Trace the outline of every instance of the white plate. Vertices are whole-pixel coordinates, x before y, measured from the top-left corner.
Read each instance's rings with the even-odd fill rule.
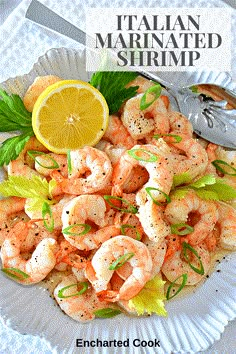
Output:
[[[236,253],[226,256],[226,258],[215,268],[221,272],[215,270],[206,282],[194,292],[186,297],[173,300],[166,305],[169,315],[167,319],[155,316],[143,318],[133,318],[121,315],[111,319],[97,319],[91,323],[83,324],[77,323],[64,314],[50,297],[48,292],[40,285],[25,287],[9,280],[0,272],[0,300],[1,314],[7,325],[21,333],[40,335],[50,342],[51,346],[57,349],[58,353],[71,353],[76,351],[76,338],[111,340],[124,340],[129,338],[130,344],[128,353],[195,353],[209,348],[220,336],[228,322],[236,317],[236,286],[235,282],[236,270]],[[88,80],[89,76],[85,71],[84,54],[70,49],[63,48],[59,49],[52,49],[39,59],[28,75],[8,80],[0,85],[10,92],[18,93],[21,97],[37,75],[54,74],[66,79],[77,79]],[[216,82],[232,89],[236,87],[231,81],[227,74],[221,74],[205,72],[189,73],[179,73],[179,82],[188,83],[194,83],[206,81],[210,78]],[[160,340],[160,347],[135,348],[132,341],[136,338],[148,341]],[[102,348],[102,353],[127,353],[127,348]],[[91,353],[91,348],[83,349],[77,348],[78,353]],[[101,353],[101,348],[92,348],[93,353]]]

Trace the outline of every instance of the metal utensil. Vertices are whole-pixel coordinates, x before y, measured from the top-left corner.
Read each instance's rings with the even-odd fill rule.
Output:
[[[158,82],[166,88],[166,89],[174,98],[180,111],[191,121],[194,131],[200,136],[209,141],[226,147],[236,149],[236,110],[226,110],[225,108],[230,96],[231,103],[235,104],[236,108],[236,94],[228,89],[212,84],[221,90],[221,94],[226,97],[226,100],[215,102],[209,99],[205,100],[203,96],[197,93],[192,92],[191,88],[187,87],[176,87],[171,83],[164,80],[154,73],[149,72],[145,72],[136,67],[135,70],[141,75],[147,78]],[[68,37],[86,46],[86,33],[67,21],[37,0],[32,0],[26,13],[25,17],[38,24]]]

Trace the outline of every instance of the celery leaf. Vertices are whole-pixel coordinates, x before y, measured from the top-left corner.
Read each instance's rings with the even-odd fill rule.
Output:
[[[142,290],[134,297],[129,301],[129,307],[134,310],[140,315],[146,314],[150,314],[154,313],[160,316],[167,316],[167,312],[165,308],[164,300],[166,299],[164,292],[164,285],[165,283],[159,275],[156,275],[154,278],[147,282]]]
[[[15,196],[23,198],[30,198],[29,210],[41,210],[42,206],[45,201],[50,204],[55,203],[52,199],[51,193],[57,182],[53,180],[48,183],[46,179],[43,179],[35,174],[31,179],[21,176],[9,176],[8,179],[0,183],[0,195],[6,197]]]

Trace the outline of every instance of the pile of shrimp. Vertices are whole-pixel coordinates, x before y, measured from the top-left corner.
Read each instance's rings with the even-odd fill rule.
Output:
[[[54,222],[54,229],[49,231],[42,219],[42,213],[30,211],[28,199],[12,197],[0,201],[0,234],[2,269],[17,269],[16,281],[25,285],[34,284],[58,274],[53,295],[61,309],[69,316],[78,321],[85,322],[95,318],[95,312],[100,309],[120,308],[126,313],[135,314],[135,310],[130,307],[129,300],[135,297],[144,287],[147,282],[157,275],[170,283],[181,284],[183,274],[187,275],[187,285],[195,285],[205,278],[210,268],[212,255],[219,248],[236,251],[236,211],[233,204],[200,199],[192,189],[181,199],[177,197],[169,198],[172,189],[174,176],[187,172],[193,181],[209,173],[223,179],[234,188],[236,177],[220,174],[211,162],[219,158],[232,165],[236,166],[236,151],[225,151],[222,147],[195,138],[191,124],[187,118],[178,112],[172,111],[168,97],[163,94],[144,110],[140,110],[140,101],[146,91],[153,83],[138,76],[130,85],[139,86],[137,95],[125,102],[118,113],[109,117],[109,125],[101,141],[94,147],[86,146],[70,153],[71,171],[68,171],[68,159],[66,155],[58,155],[49,151],[34,137],[29,140],[17,159],[10,162],[6,168],[8,176],[19,175],[29,178],[35,175],[45,178],[49,181],[53,178],[57,183],[53,191],[54,203],[51,208]],[[31,112],[38,96],[48,85],[61,79],[53,76],[38,78],[29,89],[24,98],[25,107]],[[183,244],[187,244],[197,252],[198,258],[191,251],[187,256],[195,267],[199,268],[199,258],[204,270],[202,274],[196,272],[183,255]],[[183,223],[192,226],[192,231],[185,235],[174,234],[172,225]],[[42,166],[47,164],[48,155],[58,163],[59,168],[49,169]],[[27,150],[40,151],[36,161],[28,157]],[[182,139],[174,140],[171,136],[177,136]],[[20,274],[28,275],[21,279]]]

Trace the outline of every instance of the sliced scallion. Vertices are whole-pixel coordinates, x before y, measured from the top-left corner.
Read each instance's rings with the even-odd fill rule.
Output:
[[[194,227],[191,226],[187,224],[183,223],[179,223],[177,224],[172,224],[171,227],[171,233],[174,234],[182,236],[185,235],[192,233],[194,231]]]
[[[91,226],[87,224],[74,224],[72,225],[71,225],[67,227],[62,230],[62,233],[66,235],[81,236],[86,234],[91,230]],[[80,232],[75,232],[71,231],[72,229],[77,228],[82,228],[80,227],[85,228]]]
[[[236,176],[236,168],[235,168],[226,162],[222,160],[216,160],[212,161],[212,163],[216,169],[223,173],[223,174],[228,175]],[[223,165],[227,167],[227,170],[224,168],[220,166]],[[233,173],[228,172],[228,170],[231,171],[233,171]]]
[[[183,251],[183,255],[185,259],[188,263],[191,268],[197,273],[203,275],[204,273],[204,268],[200,257],[198,253],[191,245],[186,242],[184,242],[182,243]],[[199,262],[199,268],[196,268],[191,262],[187,253],[187,249],[188,250],[194,254],[198,260]]]
[[[70,150],[68,150],[67,153],[67,159],[68,171],[68,175],[71,175],[72,171],[71,155],[71,154]]]
[[[150,105],[151,105],[159,98],[161,94],[162,88],[160,84],[155,84],[157,85],[152,86],[146,90],[141,99],[140,104],[140,109],[143,110],[147,109]],[[147,99],[149,94],[154,94],[151,96],[154,96],[153,99],[148,102],[147,103]]]
[[[156,162],[158,159],[158,157],[154,154],[147,150],[139,148],[135,149],[127,150],[127,152],[130,156],[139,161],[150,162]],[[139,153],[143,154],[147,154],[148,156],[147,158],[136,155]]]
[[[28,155],[39,165],[44,168],[51,169],[58,169],[59,167],[59,165],[56,160],[46,153],[45,153],[38,151],[33,150],[29,150],[28,152],[27,150]],[[52,161],[52,165],[44,165],[40,163],[37,159],[38,154],[39,155],[47,156],[46,157],[51,163]]]
[[[15,279],[23,281],[25,279],[29,278],[29,275],[17,268],[11,267],[9,268],[3,268],[1,269],[3,273],[4,272],[7,275]]]
[[[99,318],[110,318],[118,315],[123,312],[119,311],[121,310],[110,308],[104,308],[102,309],[101,309],[94,311],[94,315]]]
[[[82,282],[78,283],[77,285],[77,283],[69,285],[63,288],[58,291],[58,297],[61,298],[68,298],[81,295],[88,289],[88,282]],[[73,293],[75,294],[68,295],[64,295],[64,292],[68,289],[72,287],[74,287],[75,286],[79,287],[78,286],[82,287],[82,289],[77,292]]]
[[[157,134],[152,137],[155,138],[157,140],[163,137],[169,137],[172,139],[168,139],[168,142],[173,143],[178,143],[182,141],[182,137],[178,135],[172,134]]]
[[[123,266],[126,262],[134,256],[134,253],[132,252],[128,252],[130,253],[127,253],[123,255],[118,258],[110,265],[108,269],[111,270],[116,270]]]
[[[183,274],[174,280],[169,286],[167,290],[166,297],[167,300],[169,300],[173,298],[175,296],[183,289],[187,282],[188,275],[185,273]],[[172,289],[176,284],[176,283],[180,278],[184,278],[182,280],[182,282],[176,292],[173,293],[173,295],[170,295],[170,293]]]
[[[157,191],[164,195],[166,199],[166,203],[170,203],[171,201],[170,197],[164,192],[161,190],[157,188],[151,187],[146,187],[145,189],[147,193],[151,198],[155,204],[160,205],[160,206],[164,204],[160,202],[155,199],[152,194],[151,191]]]
[[[138,211],[139,210],[135,207],[133,205],[123,198],[115,196],[107,195],[103,195],[104,199],[106,200],[109,205],[118,210],[123,212],[128,213],[136,214]],[[117,206],[110,200],[114,199],[112,200],[118,200],[125,204],[127,204],[127,209],[123,208],[121,208]]]
[[[128,224],[125,224],[121,225],[121,233],[122,235],[126,235],[125,230],[125,229],[129,228],[134,229],[134,230],[136,234],[136,238],[139,242],[141,240],[141,236],[139,232],[135,226]]]
[[[54,229],[54,220],[52,210],[50,206],[47,202],[44,202],[42,206],[42,216],[44,221],[44,225],[48,231],[52,232]],[[50,222],[48,224],[47,219],[44,218],[48,215],[49,217]]]

